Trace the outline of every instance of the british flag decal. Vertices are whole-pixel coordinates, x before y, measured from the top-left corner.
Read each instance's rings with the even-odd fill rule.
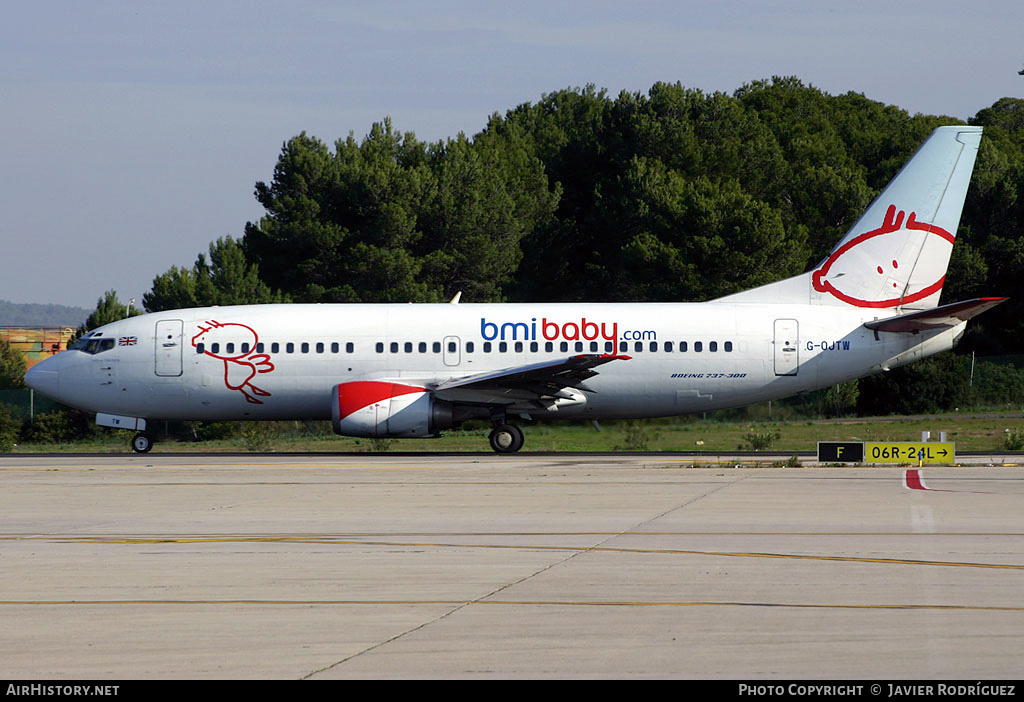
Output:
[[[123,336],[118,338],[118,346],[135,346],[138,340],[136,336]]]

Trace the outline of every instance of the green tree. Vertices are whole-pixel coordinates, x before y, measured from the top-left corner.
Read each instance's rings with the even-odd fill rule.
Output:
[[[971,295],[997,295],[1010,297],[1010,301],[985,314],[980,323],[971,326],[963,348],[990,353],[1019,351],[1024,325],[1020,304],[1024,297],[1024,280],[1019,273],[1024,256],[1024,100],[1003,97],[991,106],[980,111],[970,122],[985,128],[955,247],[953,265],[965,252],[961,248],[966,243],[972,255],[965,261],[971,265],[967,273],[951,270],[948,276],[952,282],[955,273],[961,280],[951,286],[956,292],[960,284],[968,286]],[[952,294],[943,301],[953,301],[961,298]]]
[[[524,105],[508,113],[504,122],[533,131],[537,150],[562,194],[554,219],[530,238],[515,294],[522,298],[558,300],[702,300],[800,271],[807,264],[806,228],[786,226],[785,211],[770,202],[783,199],[779,185],[788,171],[775,136],[736,98],[658,83],[646,95],[622,93],[614,101],[591,87],[548,95],[538,105]]]
[[[524,257],[511,295],[514,299],[560,301],[613,299],[608,293],[606,281],[598,280],[596,269],[610,266],[622,242],[612,233],[615,223],[605,223],[594,216],[594,205],[602,183],[615,176],[620,163],[628,159],[625,140],[610,138],[613,127],[613,104],[605,92],[589,85],[581,89],[568,89],[546,95],[535,105],[526,103],[508,112],[503,119],[491,119],[487,132],[508,133],[518,129],[527,135],[535,154],[543,163],[553,191],[560,195],[554,217],[532,232],[523,249]]]
[[[260,279],[258,267],[247,262],[241,246],[229,236],[220,238],[209,245],[209,262],[204,254],[200,253],[191,270],[174,266],[170,270],[154,279],[152,290],[144,295],[143,300],[146,310],[150,312],[165,310],[221,305],[253,304],[286,302],[289,298],[278,291],[274,291]]]
[[[20,423],[10,412],[7,406],[0,404],[0,453],[4,453],[11,452],[14,448],[18,439],[20,427]]]
[[[503,288],[511,282],[522,257],[521,241],[540,223],[548,221],[557,201],[557,193],[550,193],[539,161],[530,154],[518,129],[500,134],[485,131],[472,142],[462,135],[432,149],[430,161],[435,187],[420,218],[425,236],[420,250],[424,264],[425,278],[441,289],[443,300],[461,290],[472,301],[500,301],[503,297]]]
[[[854,92],[832,96],[791,76],[745,84],[732,94],[706,93],[679,84],[657,83],[645,94],[624,92],[614,98],[593,86],[560,90],[491,117],[482,132],[430,144],[395,130],[386,118],[358,142],[352,134],[329,145],[304,133],[284,143],[270,183],[256,183],[256,196],[267,212],[257,223],[247,223],[241,245],[222,239],[191,270],[173,268],[155,281],[146,309],[261,301],[277,289],[300,301],[335,302],[442,301],[461,289],[469,300],[698,300],[717,296],[805,271],[832,248],[935,126],[957,122],[949,117],[911,114]],[[1024,277],[1019,276],[1024,221],[1024,101],[1004,97],[971,120],[986,127],[947,280],[946,301],[996,293],[1024,298]],[[986,314],[984,327],[973,323],[964,347],[1015,350],[1024,330],[1024,317],[1013,301]],[[215,247],[231,260],[222,265],[214,258]]]
[[[829,416],[840,417],[851,411],[855,410],[859,395],[859,380],[854,380],[834,385],[825,391],[822,400],[823,413]]]
[[[859,392],[857,402],[859,414],[914,414],[953,410],[966,405],[970,398],[969,376],[970,370],[970,358],[955,354],[946,353],[936,355],[890,371],[860,379],[858,383]]]
[[[24,387],[24,375],[26,371],[26,362],[24,356],[10,345],[6,340],[0,339],[0,389],[15,389]]]
[[[415,213],[426,192],[428,177],[425,149],[412,134],[399,135],[388,122],[376,124],[360,145],[352,135],[336,142],[334,155],[321,140],[302,134],[286,142],[277,163],[272,184],[256,183],[256,197],[268,212],[257,224],[248,223],[243,243],[248,259],[260,265],[266,282],[304,302],[439,301],[440,293],[432,291],[420,281],[421,263],[411,250],[423,234],[417,229]]]
[[[248,223],[243,245],[249,260],[258,264],[266,282],[305,302],[440,302],[461,289],[476,301],[501,299],[502,285],[511,279],[521,256],[520,242],[553,208],[555,196],[548,192],[542,166],[518,132],[481,136],[473,142],[464,136],[434,144],[419,143],[411,133],[398,134],[389,120],[375,125],[360,144],[352,136],[336,142],[333,153],[320,141],[302,134],[284,144],[271,184],[257,183],[255,194],[268,213],[258,224]]]
[[[141,310],[137,309],[134,305],[130,306],[120,301],[115,290],[109,290],[98,301],[96,307],[86,320],[84,324],[78,328],[74,337],[69,344],[73,342],[88,332],[99,327],[125,318],[142,314]]]
[[[736,181],[726,180],[717,183],[705,177],[689,180],[677,173],[667,171],[661,163],[637,160],[626,177],[624,198],[635,205],[633,217],[637,231],[624,242],[614,265],[605,272],[605,278],[615,282],[611,285],[623,299],[650,300],[700,300],[718,297],[801,272],[806,255],[801,241],[787,235],[778,212],[749,196]]]

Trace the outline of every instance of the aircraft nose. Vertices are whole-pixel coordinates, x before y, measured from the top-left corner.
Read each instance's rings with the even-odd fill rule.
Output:
[[[25,383],[31,388],[51,397],[56,398],[59,393],[59,375],[57,370],[53,369],[46,369],[48,361],[43,361],[29,369],[25,375]]]

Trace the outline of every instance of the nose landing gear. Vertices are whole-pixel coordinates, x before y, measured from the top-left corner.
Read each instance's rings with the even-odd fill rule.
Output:
[[[153,445],[153,441],[150,435],[141,431],[134,436],[131,442],[131,448],[138,453],[145,453],[149,452]]]

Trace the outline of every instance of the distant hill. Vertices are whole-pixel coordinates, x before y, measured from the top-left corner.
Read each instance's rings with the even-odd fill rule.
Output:
[[[47,326],[79,326],[83,323],[92,311],[84,308],[52,304],[19,304],[0,299],[0,326],[26,326],[30,327]]]

